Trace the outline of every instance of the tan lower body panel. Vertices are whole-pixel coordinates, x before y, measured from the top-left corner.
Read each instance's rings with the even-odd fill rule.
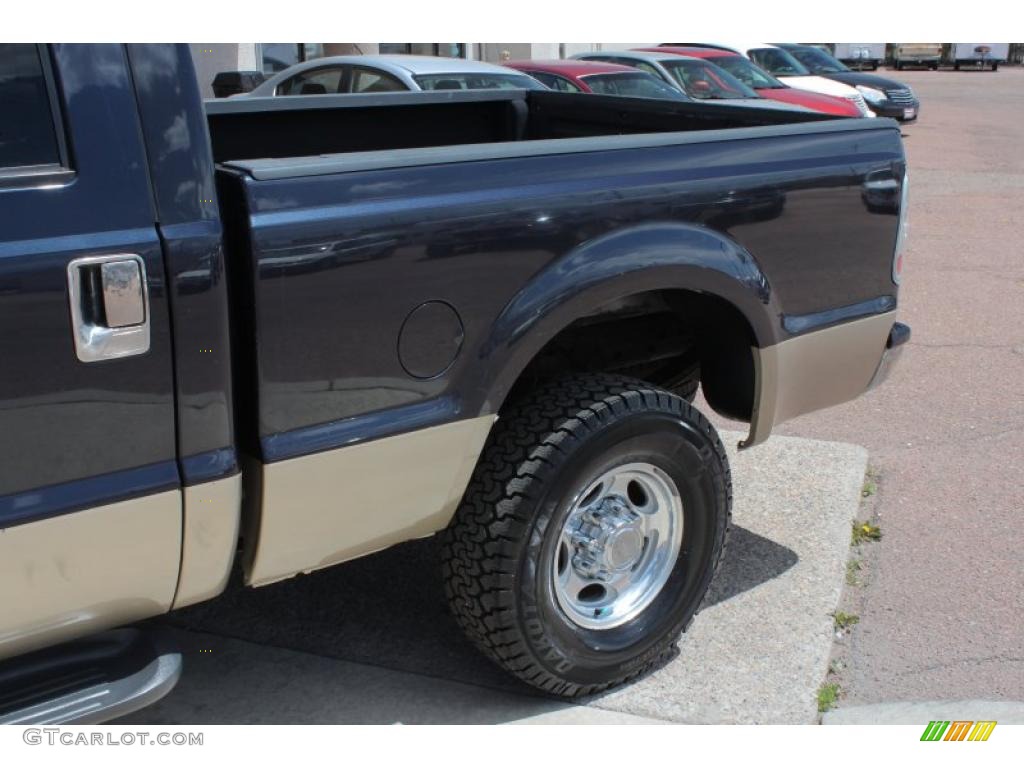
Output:
[[[747,448],[767,440],[774,426],[803,414],[840,404],[856,398],[868,389],[885,352],[888,336],[897,316],[895,311],[849,322],[789,339],[771,347],[754,348],[756,380],[755,401],[749,436],[740,446]]]
[[[242,477],[240,473],[233,476],[184,488],[183,532],[180,574],[172,608],[176,609],[214,597],[222,591],[227,583],[237,547],[241,506]]]
[[[430,535],[448,524],[463,494],[495,417],[485,416],[263,466],[262,501],[258,539],[246,575],[247,584],[260,585],[348,560],[411,539]]]
[[[0,530],[0,659],[166,612],[171,605],[178,576],[181,547],[181,493],[175,490],[85,510]]]

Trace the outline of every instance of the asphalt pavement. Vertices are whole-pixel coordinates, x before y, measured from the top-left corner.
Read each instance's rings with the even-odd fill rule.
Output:
[[[865,445],[879,476],[877,497],[871,501],[884,537],[867,551],[862,588],[848,588],[843,605],[861,619],[835,653],[846,667],[835,678],[843,688],[839,707],[905,701],[974,700],[1024,700],[1024,330],[1024,69],[1004,67],[997,72],[910,71],[878,73],[909,83],[921,100],[921,120],[903,129],[910,170],[910,235],[898,314],[914,331],[900,364],[883,387],[848,405],[783,424],[778,433]]]

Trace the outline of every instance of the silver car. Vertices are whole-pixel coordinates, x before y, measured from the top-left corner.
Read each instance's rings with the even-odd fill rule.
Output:
[[[262,83],[246,95],[255,97],[408,91],[487,89],[516,89],[547,90],[541,83],[529,76],[511,69],[484,62],[453,58],[395,54],[391,55],[360,55],[317,58],[291,66]]]

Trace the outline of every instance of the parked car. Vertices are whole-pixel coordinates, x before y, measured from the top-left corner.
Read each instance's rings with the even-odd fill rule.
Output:
[[[868,106],[862,94],[856,89],[848,85],[829,79],[814,75],[786,51],[774,45],[763,43],[746,43],[733,46],[735,50],[751,59],[757,65],[790,86],[846,99],[853,103],[864,117],[873,117],[874,113]]]
[[[912,89],[903,83],[876,75],[852,71],[837,59],[819,48],[805,45],[789,44],[776,44],[795,58],[814,75],[834,80],[856,88],[866,100],[874,113],[879,116],[892,118],[904,122],[912,122],[918,118],[920,105]]]
[[[886,43],[834,43],[829,46],[830,52],[840,61],[855,70],[861,70],[865,68],[876,70],[886,60]]]
[[[686,94],[650,74],[632,67],[599,61],[560,60],[527,60],[506,62],[505,66],[526,73],[552,90],[576,93],[594,93],[621,96],[666,99],[688,101]]]
[[[1009,43],[953,43],[944,45],[943,54],[943,63],[952,64],[956,70],[960,70],[964,65],[980,69],[990,67],[993,71],[997,71],[1000,64],[1007,61],[1009,54]]]
[[[743,450],[763,442],[784,420],[851,400],[882,380],[910,331],[896,320],[907,183],[901,134],[894,124],[667,100],[588,97],[537,89],[222,99],[202,102],[187,45],[0,45],[0,159],[0,361],[0,658],[0,721],[21,723],[92,722],[122,715],[168,691],[181,671],[181,657],[153,626],[95,634],[216,597],[235,573],[246,586],[263,586],[438,532],[445,592],[458,623],[493,662],[549,694],[573,699],[631,680],[669,659],[712,582],[730,526],[731,484],[726,452],[712,425],[692,403],[698,382],[711,409],[750,424]],[[894,216],[867,211],[860,186],[870,180],[901,191]]]
[[[937,70],[942,58],[942,43],[896,43],[893,52],[893,64],[897,70],[901,70],[908,66],[921,66],[933,70]]]
[[[847,117],[860,117],[861,113],[857,106],[845,99],[828,96],[789,86],[760,69],[748,59],[731,50],[695,47],[665,47],[639,50],[703,59],[725,71],[765,99],[801,107],[826,114]]]
[[[788,110],[804,110],[801,106],[767,101],[751,88],[742,83],[727,72],[702,59],[680,56],[672,52],[632,50],[628,51],[607,51],[580,53],[573,56],[571,60],[607,62],[636,68],[658,78],[694,100],[715,100],[717,104]]]
[[[369,56],[358,55],[317,58],[288,67],[240,97],[319,95],[346,93],[375,93],[405,91],[503,89],[544,89],[543,85],[526,75],[498,65],[456,58],[394,54]]]

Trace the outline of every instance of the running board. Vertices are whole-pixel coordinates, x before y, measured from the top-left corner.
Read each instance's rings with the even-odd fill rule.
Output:
[[[4,661],[0,665],[0,724],[34,725],[55,724],[96,724],[123,716],[157,701],[173,688],[180,676],[182,665],[181,655],[166,633],[126,627]]]

